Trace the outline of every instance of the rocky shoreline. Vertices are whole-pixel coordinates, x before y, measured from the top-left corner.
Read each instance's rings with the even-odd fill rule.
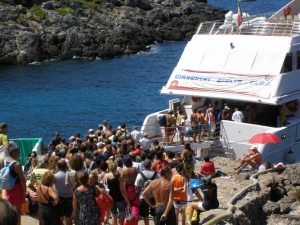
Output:
[[[258,177],[258,183],[255,187],[251,188],[241,196],[235,204],[236,208],[232,218],[225,222],[221,222],[218,224],[245,225],[300,225],[300,164],[289,164],[283,172],[281,173],[274,172],[265,174]],[[238,161],[233,160],[226,158],[217,157],[212,159],[218,169],[228,174],[230,176],[226,178],[215,178],[214,180],[218,186],[218,195],[220,203],[219,209],[209,211],[201,214],[200,218],[203,223],[216,216],[226,211],[228,201],[244,187],[252,183],[249,179],[253,173],[247,173],[235,174],[232,169],[238,165]]]
[[[224,11],[210,6],[204,2],[192,0],[113,0],[97,1],[89,0],[33,1],[31,6],[16,5],[13,0],[0,0],[0,64],[27,64],[36,61],[71,58],[75,56],[90,58],[109,58],[125,54],[131,54],[146,50],[150,44],[166,41],[177,41],[191,38],[201,21],[216,20],[224,19]]]

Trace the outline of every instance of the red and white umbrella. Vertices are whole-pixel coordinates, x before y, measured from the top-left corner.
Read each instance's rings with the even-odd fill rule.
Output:
[[[251,138],[248,142],[251,144],[266,144],[277,143],[281,142],[281,139],[276,135],[272,133],[261,133],[257,134],[252,137]]]

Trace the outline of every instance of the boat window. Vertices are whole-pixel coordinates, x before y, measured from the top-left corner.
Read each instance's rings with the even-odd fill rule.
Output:
[[[297,51],[296,54],[296,58],[297,64],[296,68],[299,69],[300,69],[300,51]]]
[[[290,53],[288,53],[285,58],[281,71],[281,73],[285,73],[291,71],[292,71],[292,54]]]

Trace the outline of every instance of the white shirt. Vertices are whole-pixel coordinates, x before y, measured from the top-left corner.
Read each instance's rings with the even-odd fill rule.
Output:
[[[131,133],[131,135],[135,142],[136,141],[137,142],[138,140],[139,142],[142,137],[141,132],[137,130],[133,130]]]
[[[232,120],[236,122],[243,122],[244,116],[242,112],[240,111],[235,111],[232,116]]]
[[[150,150],[151,145],[151,141],[145,137],[144,137],[139,141],[141,145],[141,146],[143,149],[144,150]]]

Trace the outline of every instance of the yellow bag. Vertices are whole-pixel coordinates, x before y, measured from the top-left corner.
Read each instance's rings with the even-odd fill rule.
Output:
[[[191,217],[191,222],[195,222],[199,221],[199,214],[198,210],[195,210],[194,208],[192,218]],[[190,207],[187,207],[186,210],[185,214],[186,212],[186,220],[188,220],[189,216],[189,211]]]

